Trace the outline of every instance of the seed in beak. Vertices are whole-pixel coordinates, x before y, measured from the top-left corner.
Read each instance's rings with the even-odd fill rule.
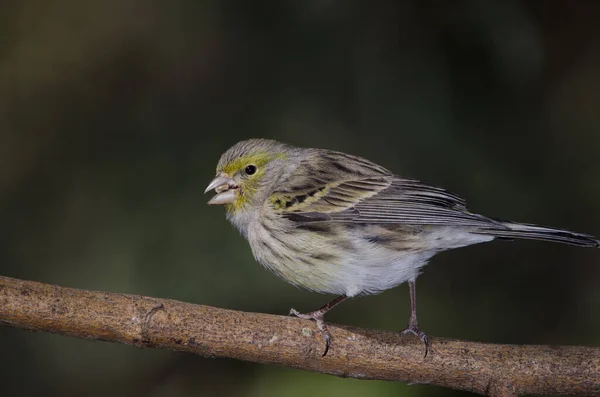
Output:
[[[220,192],[226,191],[230,189],[230,186],[227,184],[222,184],[224,185],[220,185],[215,188],[215,192],[218,193],[222,193]]]
[[[205,190],[205,193],[209,192],[210,190],[217,189],[220,187],[226,187],[226,189],[230,188],[235,186],[233,179],[221,173],[216,176],[209,184]]]
[[[215,204],[224,204],[231,203],[235,201],[238,187],[235,183],[233,179],[226,175],[222,173],[220,173],[211,181],[205,191],[205,193],[211,190],[215,189],[216,195],[207,203],[212,205]]]

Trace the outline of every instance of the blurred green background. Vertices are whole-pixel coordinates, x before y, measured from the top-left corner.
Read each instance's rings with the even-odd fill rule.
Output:
[[[225,220],[223,208],[207,207],[203,191],[222,152],[241,138],[268,137],[303,146],[324,147],[363,155],[401,174],[442,186],[467,198],[472,211],[499,218],[558,226],[600,236],[600,1],[455,1],[229,0],[225,1],[3,0],[0,12],[0,271],[2,275],[80,288],[148,295],[248,311],[286,314],[291,306],[305,312],[324,304],[330,297],[302,291],[284,283],[255,262],[245,241]],[[516,241],[485,244],[440,254],[425,270],[418,283],[419,321],[429,335],[499,343],[600,345],[600,257],[598,251],[554,244]],[[0,384],[14,395],[81,396],[179,395],[228,396],[449,396],[470,395],[434,387],[337,378],[290,369],[125,346],[0,328]],[[380,295],[355,299],[330,312],[329,321],[392,331],[404,328],[408,318],[408,293],[405,285]]]

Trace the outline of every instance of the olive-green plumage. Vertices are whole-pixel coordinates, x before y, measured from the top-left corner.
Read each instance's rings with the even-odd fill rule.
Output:
[[[414,333],[427,342],[425,335],[418,329],[414,309],[414,282],[420,270],[432,256],[441,251],[492,240],[496,237],[546,240],[598,248],[599,241],[590,236],[563,230],[496,220],[469,212],[463,199],[442,189],[426,185],[418,181],[398,176],[381,166],[360,157],[328,150],[298,148],[270,140],[252,139],[237,143],[223,154],[217,166],[217,175],[207,189],[218,192],[209,204],[225,204],[228,218],[248,240],[256,260],[290,283],[314,291],[341,295],[345,297],[377,293],[408,281],[411,287],[412,316],[406,331]],[[315,319],[328,339],[322,316],[331,307],[326,307],[304,316]]]

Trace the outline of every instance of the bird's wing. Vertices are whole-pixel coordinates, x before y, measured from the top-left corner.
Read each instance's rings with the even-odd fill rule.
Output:
[[[496,224],[494,220],[467,211],[465,200],[445,190],[427,185],[415,180],[387,175],[378,175],[327,183],[323,185],[305,186],[301,191],[272,196],[271,206],[286,218],[299,222],[335,222],[451,226],[480,227]]]

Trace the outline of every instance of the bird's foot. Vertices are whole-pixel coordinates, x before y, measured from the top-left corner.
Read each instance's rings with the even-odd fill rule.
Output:
[[[322,336],[325,342],[325,349],[322,355],[322,357],[326,356],[330,346],[330,341],[331,337],[329,332],[327,326],[324,321],[324,314],[321,309],[313,312],[305,313],[300,313],[296,310],[292,308],[289,314],[299,318],[304,319],[314,320],[317,324],[317,328],[321,331]]]
[[[425,351],[424,358],[426,358],[429,350],[429,340],[427,336],[422,330],[418,328],[418,326],[416,322],[409,322],[408,327],[401,331],[401,334],[412,334],[418,337],[424,343],[425,347]]]

